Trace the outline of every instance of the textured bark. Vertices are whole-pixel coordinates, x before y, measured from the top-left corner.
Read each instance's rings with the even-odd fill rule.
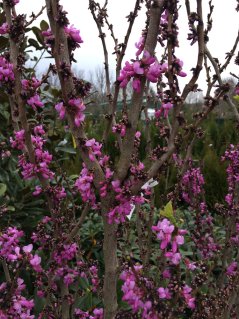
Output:
[[[116,288],[117,290],[118,271],[117,248],[117,225],[115,224],[109,225],[106,215],[103,219],[104,223],[104,240],[103,247],[105,268],[105,272],[103,292],[104,306],[104,319],[114,319],[117,312],[117,293]]]

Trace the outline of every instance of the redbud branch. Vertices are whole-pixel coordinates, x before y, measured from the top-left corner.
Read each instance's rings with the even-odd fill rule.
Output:
[[[212,56],[210,52],[206,46],[205,49],[205,53],[210,61],[215,71],[217,78],[217,80],[220,86],[223,86],[223,82],[221,77],[220,70],[216,62]],[[239,113],[236,106],[233,102],[229,96],[227,96],[226,101],[228,105],[232,108],[237,121],[238,123],[239,121]]]
[[[70,233],[66,240],[66,243],[68,243],[77,235],[79,230],[83,223],[88,213],[90,208],[89,204],[86,204],[77,223]]]
[[[22,85],[21,84],[21,72],[19,69],[17,64],[19,52],[19,44],[14,41],[10,35],[9,39],[10,49],[10,60],[13,65],[14,73],[15,77],[14,96],[10,98],[10,105],[12,109],[11,111],[13,114],[15,110],[13,109],[15,102],[18,107],[19,118],[21,125],[24,130],[25,134],[25,143],[28,156],[31,163],[35,163],[35,155],[34,148],[32,143],[31,132],[29,126],[26,112],[25,107],[25,103],[21,96]],[[6,20],[9,26],[13,25],[12,24],[12,20],[11,9],[4,0],[3,5],[6,16]],[[43,178],[42,174],[37,174],[39,180],[43,187],[47,188],[48,184],[47,180]],[[49,196],[47,196],[48,204],[50,209],[53,208],[53,203]],[[14,117],[13,120],[14,122]]]
[[[139,9],[140,0],[136,0],[133,12],[129,21],[128,29],[127,30],[124,40],[123,44],[121,45],[121,49],[117,55],[118,50],[116,50],[117,57],[116,72],[116,79],[118,78],[122,66],[122,62],[127,48],[128,43],[134,23],[137,16],[137,13]],[[120,85],[119,81],[115,81],[115,87],[113,99],[112,104],[110,105],[108,121],[107,120],[106,128],[103,135],[103,141],[107,141],[108,136],[111,129],[112,125],[114,122],[115,115],[118,98],[120,90]]]
[[[46,6],[42,6],[42,7],[38,14],[34,15],[36,14],[32,13],[32,19],[24,26],[27,27],[33,23],[41,14],[42,16],[42,14],[46,8]]]
[[[140,90],[139,94],[138,92],[134,91],[132,98],[131,105],[129,112],[129,127],[127,128],[125,136],[123,142],[123,151],[120,156],[117,166],[117,178],[122,181],[127,175],[128,169],[130,165],[130,160],[134,149],[133,145],[141,110],[144,88],[146,83],[146,79],[144,76],[141,80]],[[161,15],[163,11],[165,1],[159,1],[151,6],[149,26],[147,35],[146,39],[145,48],[150,54],[150,55],[154,55],[154,51],[157,43],[157,38],[159,27]]]
[[[7,264],[5,260],[1,258],[1,262],[3,267],[3,269],[7,283],[11,283],[11,279],[9,270]]]
[[[66,34],[63,27],[58,24],[55,18],[58,16],[58,7],[56,1],[46,0],[47,12],[51,28],[55,38],[55,44],[53,48],[53,55],[55,59],[58,75],[60,80],[63,98],[65,105],[68,105],[69,100],[75,91],[72,74],[68,75],[67,82],[61,72],[61,67],[62,63],[66,63],[69,68],[71,66],[69,53]],[[104,175],[100,166],[96,159],[93,163],[89,158],[87,149],[83,148],[81,144],[81,141],[86,139],[86,136],[82,127],[76,127],[74,123],[74,115],[66,108],[67,117],[70,128],[73,135],[75,139],[77,145],[80,150],[80,154],[82,159],[86,164],[88,168],[94,170],[95,175],[94,182],[96,188],[100,188],[100,182],[104,180]]]
[[[225,62],[221,67],[217,66],[218,70],[218,74],[221,74],[227,67],[231,61],[231,60],[234,55],[239,42],[239,31],[238,33],[233,46],[232,49],[228,55]],[[205,95],[209,96],[212,88],[215,83],[216,83],[217,79],[218,78],[214,78],[208,87],[207,94]]]

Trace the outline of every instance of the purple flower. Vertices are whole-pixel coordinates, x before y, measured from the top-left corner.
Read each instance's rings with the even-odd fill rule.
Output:
[[[235,261],[231,263],[227,268],[226,274],[229,276],[235,276],[238,268],[238,266],[237,261],[236,263]]]
[[[135,43],[135,47],[138,49],[136,53],[137,58],[143,51],[145,43],[145,37],[143,36],[141,37],[140,38],[138,43]]]
[[[3,23],[0,27],[0,35],[3,35],[9,32],[9,28],[7,23]]]
[[[39,255],[35,255],[30,259],[30,263],[35,271],[37,272],[41,272],[42,270],[40,263],[41,265],[41,257],[37,256]]]
[[[63,102],[61,102],[57,104],[56,103],[55,108],[59,114],[59,118],[62,120],[64,119],[66,110],[65,109],[64,104],[63,106]]]
[[[166,288],[160,287],[160,289],[159,287],[157,291],[159,295],[160,300],[161,299],[171,299],[171,294],[168,288]]]
[[[36,94],[27,100],[27,104],[30,105],[36,112],[36,107],[40,107],[40,108],[44,107],[44,105],[40,100],[40,98],[38,94]]]
[[[83,43],[83,41],[80,35],[80,31],[76,29],[72,24],[70,27],[64,27],[64,30],[69,37],[73,40],[78,43]]]

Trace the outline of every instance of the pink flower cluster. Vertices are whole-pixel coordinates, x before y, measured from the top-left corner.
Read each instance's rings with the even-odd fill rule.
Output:
[[[144,319],[156,319],[158,318],[157,314],[153,312],[152,305],[153,307],[152,301],[148,300],[145,300],[145,294],[143,288],[139,287],[137,280],[136,275],[140,277],[140,273],[142,268],[142,266],[136,266],[138,265],[134,266],[134,272],[132,269],[126,270],[120,275],[120,279],[124,281],[124,284],[123,284],[121,289],[123,293],[123,295],[122,300],[126,302],[131,306],[133,314],[134,313],[141,312],[141,318]]]
[[[37,91],[40,86],[41,86],[41,82],[34,77],[29,80],[24,79],[24,80],[21,81],[22,85],[22,93],[26,100],[28,105],[32,107],[36,112],[37,108],[38,107],[43,108],[44,106],[45,105],[41,102],[40,97]]]
[[[83,113],[84,109],[85,111],[85,106],[80,98],[73,98],[75,99],[71,99],[68,101],[69,107],[69,112],[74,114],[74,122],[77,127],[79,127],[83,122],[85,118],[85,116]],[[57,111],[60,119],[64,119],[66,112],[66,108],[63,103],[64,102],[61,102],[54,106]]]
[[[3,23],[0,27],[0,35],[3,35],[9,32],[9,28],[7,23]]]
[[[9,63],[5,57],[0,56],[0,83],[5,84],[9,83],[10,82],[14,81],[14,79],[13,64]]]
[[[78,250],[78,247],[76,243],[72,243],[74,244],[66,244],[64,245],[59,249],[53,253],[53,258],[56,262],[58,265],[62,265],[65,261],[67,261],[71,260],[76,257],[76,254]]]
[[[158,120],[160,118],[162,114],[163,114],[165,118],[168,116],[169,111],[173,108],[173,104],[170,102],[166,102],[168,103],[162,103],[161,108],[155,112],[155,116]]]
[[[182,293],[184,298],[186,302],[188,307],[192,309],[195,309],[195,299],[191,294],[192,288],[187,285],[186,284],[183,288]]]
[[[145,50],[143,56],[141,60],[137,60],[130,64],[127,60],[124,67],[121,71],[120,75],[117,80],[121,82],[119,86],[123,88],[126,87],[130,80],[133,78],[133,84],[132,82],[133,88],[134,90],[139,93],[141,89],[141,79],[144,75],[151,83],[156,83],[160,77],[167,69],[167,65],[165,64],[161,64],[157,61],[155,57],[150,56],[150,54],[146,51]]]
[[[89,265],[80,259],[79,248],[78,244],[74,242],[70,243],[65,243],[66,235],[64,232],[59,240],[55,241],[53,228],[48,227],[56,223],[62,223],[63,220],[58,218],[51,218],[47,216],[41,221],[41,230],[46,229],[43,231],[33,234],[32,238],[34,242],[41,246],[39,249],[46,251],[50,250],[54,266],[44,269],[44,272],[39,275],[37,282],[38,296],[43,297],[47,294],[46,290],[47,286],[46,282],[47,278],[54,278],[51,284],[52,290],[57,293],[57,286],[56,284],[61,277],[66,286],[69,286],[76,283],[79,278],[86,280],[88,286],[91,288],[92,292],[96,292],[98,288],[99,284],[98,269],[96,265]],[[52,244],[52,249],[50,248]]]
[[[40,81],[34,77],[33,76],[30,80],[24,79],[21,81],[23,93],[26,94],[30,92],[30,93],[34,92],[33,93],[41,86],[41,81]]]
[[[19,130],[21,131],[14,132],[15,138],[14,140],[11,136],[10,138],[10,142],[13,149],[14,148],[20,150],[24,150],[25,146],[25,131],[23,130]]]
[[[178,248],[179,246],[184,244],[184,239],[183,234],[184,236],[187,232],[186,230],[178,229],[176,230],[175,226],[173,224],[172,225],[168,219],[164,218],[163,220],[158,222],[157,226],[152,226],[152,230],[156,232],[157,234],[157,238],[161,241],[160,248],[160,249],[164,251],[164,256],[166,257],[175,265],[179,264],[179,263],[181,259],[181,255],[179,251],[178,253]],[[170,248],[170,250],[169,251],[166,249]],[[175,231],[177,232],[175,235]]]
[[[16,227],[9,227],[0,237],[0,256],[4,258],[7,262],[13,262],[21,260],[24,258],[29,262],[32,267],[36,272],[40,272],[42,270],[40,265],[41,261],[41,259],[37,254],[33,255],[31,253],[33,246],[34,245],[30,244],[21,248],[19,245],[20,241],[24,234],[23,231],[19,231]]]
[[[89,312],[85,312],[79,309],[75,309],[75,314],[76,318],[83,319],[103,319],[103,308],[98,308],[100,309],[94,309],[93,314],[94,315],[90,315]]]
[[[83,43],[83,41],[80,35],[80,30],[76,29],[72,24],[70,27],[64,27],[64,30],[65,32],[70,38],[71,39],[75,42],[79,44]]]
[[[34,147],[35,157],[35,163],[29,162],[25,154],[19,155],[19,166],[21,167],[23,176],[25,180],[31,179],[37,175],[37,174],[41,174],[45,179],[51,179],[54,177],[54,173],[49,169],[49,165],[52,160],[52,155],[47,151],[43,151],[43,147],[46,141],[41,135],[46,134],[41,124],[33,129],[35,134],[36,135],[32,135],[32,142]],[[15,139],[11,138],[10,141],[13,148],[22,149],[24,148],[25,141],[24,130],[20,130],[22,131],[15,132]]]
[[[234,262],[231,263],[227,268],[226,272],[227,276],[233,276],[237,275],[238,265],[238,263],[234,261]]]
[[[49,29],[47,30],[42,32],[42,36],[44,37],[44,43],[45,43],[47,47],[51,47],[54,41],[54,37],[52,33],[51,29]]]
[[[14,290],[13,292],[12,290],[11,298],[7,300],[5,300],[2,296],[6,295],[6,292],[8,288],[6,283],[5,282],[0,285],[0,303],[1,305],[5,304],[4,310],[1,306],[0,313],[0,318],[3,319],[7,319],[11,318],[18,319],[16,318],[27,319],[34,319],[35,317],[36,316],[30,314],[34,306],[34,302],[35,301],[26,299],[22,294],[27,286],[24,283],[23,279],[19,278],[16,281],[16,286]]]
[[[222,158],[223,161],[229,161],[229,164],[227,168],[227,177],[228,189],[228,193],[225,198],[225,200],[230,207],[234,207],[235,198],[234,198],[236,193],[237,195],[237,190],[236,190],[239,183],[239,146],[230,145],[229,149],[227,150]]]
[[[142,36],[136,44],[135,42],[135,47],[138,49],[136,53],[137,58],[142,52],[143,52],[145,44],[145,36]]]
[[[41,102],[40,97],[38,94],[35,94],[35,95],[31,97],[27,100],[27,104],[33,108],[33,110],[35,110],[36,112],[37,108],[38,107],[43,108],[44,106],[45,105]]]
[[[190,168],[190,169],[186,171],[182,179],[181,185],[183,190],[182,196],[185,201],[189,204],[192,202],[192,197],[195,198],[202,194],[202,188],[205,182],[204,183],[204,178],[200,170],[200,168]]]
[[[83,165],[83,169],[81,171],[79,178],[76,180],[75,185],[76,189],[80,192],[83,202],[90,202],[94,207],[96,200],[96,199],[93,186],[94,175],[92,171],[91,173],[86,167],[84,163]]]
[[[126,127],[124,123],[118,123],[112,126],[112,132],[115,133],[119,133],[121,137],[124,137],[126,133]]]
[[[101,147],[102,149],[102,144],[98,142],[93,138],[94,139],[87,140],[85,144],[86,148],[87,147],[89,151],[89,157],[91,161],[95,161],[95,157],[100,158],[102,156]]]
[[[54,200],[58,202],[65,198],[67,195],[64,187],[62,186],[52,186],[47,189],[47,192],[53,196],[51,197],[55,199]],[[35,191],[33,193],[34,196],[37,196],[43,192],[43,190],[41,186],[37,185],[35,188]]]
[[[16,227],[9,227],[4,233],[0,235],[0,256],[7,260],[8,261],[13,261],[18,259],[18,255],[16,251],[18,251],[20,239],[22,238],[24,234],[23,231],[19,231]]]
[[[108,220],[110,224],[115,223],[119,224],[124,222],[126,218],[131,212],[135,204],[141,204],[145,202],[145,200],[143,196],[130,196],[128,190],[130,185],[126,185],[122,187],[119,180],[115,180],[111,182],[113,189],[114,190],[116,194],[115,198],[118,202],[119,204],[115,206],[109,211],[108,216]]]

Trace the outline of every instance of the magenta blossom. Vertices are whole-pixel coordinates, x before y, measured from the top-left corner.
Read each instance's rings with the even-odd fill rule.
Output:
[[[161,299],[171,299],[171,294],[168,288],[166,288],[160,287],[160,289],[159,287],[157,291],[159,295],[160,300]]]
[[[66,110],[63,104],[63,102],[61,102],[55,105],[56,112],[57,111],[59,113],[59,117],[61,120],[64,119]]]
[[[135,47],[138,49],[136,53],[137,58],[143,51],[145,43],[145,37],[143,36],[141,37],[140,38],[138,43],[135,43]]]
[[[83,43],[83,41],[80,35],[80,31],[76,29],[72,24],[70,27],[64,27],[64,30],[69,37],[73,40],[78,43]]]
[[[157,225],[158,226],[152,226],[152,230],[156,232],[157,232],[157,238],[161,240],[161,244],[160,247],[162,250],[166,248],[171,241],[172,234],[175,228],[174,225],[171,224],[169,220],[165,218],[161,222],[159,221]]]
[[[43,108],[44,106],[44,105],[40,100],[40,98],[38,94],[36,94],[27,100],[27,104],[30,105],[36,112],[36,107],[38,107]]]
[[[3,23],[0,27],[0,35],[3,35],[9,32],[9,28],[7,23]]]

